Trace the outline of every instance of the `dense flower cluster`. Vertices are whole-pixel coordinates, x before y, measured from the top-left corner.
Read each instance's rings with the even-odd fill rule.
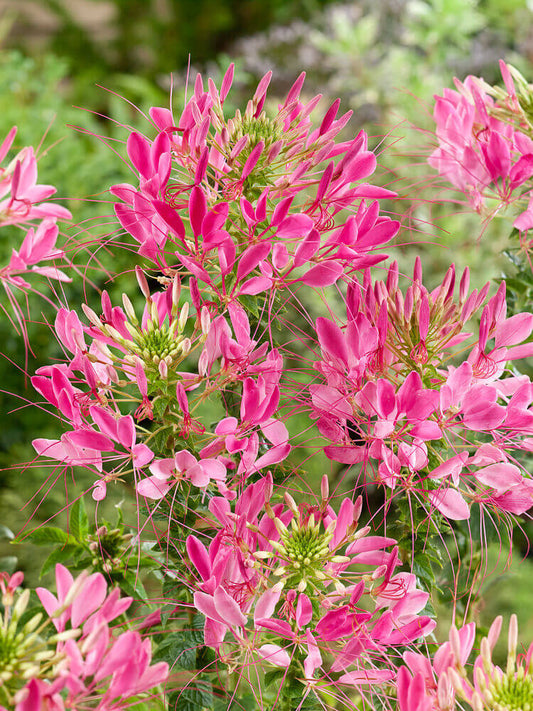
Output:
[[[372,175],[376,166],[375,156],[367,147],[367,135],[362,131],[354,139],[338,143],[334,141],[347,123],[350,113],[338,118],[339,100],[330,107],[319,127],[313,127],[310,115],[321,99],[318,95],[305,104],[300,99],[305,74],[300,76],[273,117],[264,110],[270,74],[263,77],[245,112],[226,118],[223,106],[233,80],[233,64],[227,71],[219,91],[210,79],[207,91],[198,75],[192,95],[179,118],[166,109],[154,108],[149,112],[159,135],[152,141],[135,132],[128,137],[128,155],[139,178],[139,188],[125,184],[112,187],[112,193],[123,201],[114,207],[121,225],[139,244],[139,253],[149,258],[165,275],[171,275],[179,264],[223,305],[243,295],[254,295],[297,283],[319,287],[334,284],[342,274],[373,265],[386,257],[379,250],[397,234],[399,223],[379,214],[378,199],[395,195],[390,191],[361,181]]]
[[[436,622],[421,613],[430,595],[417,589],[415,575],[395,571],[399,563],[395,539],[371,535],[369,527],[357,528],[363,501],[344,498],[337,514],[328,502],[326,476],[322,482],[322,499],[317,506],[297,505],[289,494],[285,495],[286,502],[271,506],[272,479],[267,477],[244,489],[232,512],[225,498],[213,498],[209,504],[218,529],[208,548],[194,535],[187,537],[187,550],[201,580],[194,595],[194,606],[205,615],[205,644],[224,650],[226,635],[230,632],[237,647],[248,653],[252,650],[271,665],[282,667],[296,666],[307,681],[313,680],[315,670],[329,678],[331,672],[343,672],[336,683],[355,684],[392,678],[390,669],[379,670],[378,661],[385,663],[388,647],[407,644],[433,631]]]
[[[436,132],[439,146],[431,155],[428,163],[454,186],[465,193],[474,209],[483,214],[494,215],[509,204],[517,202],[522,206],[526,198],[529,204],[514,220],[514,228],[525,232],[533,226],[533,204],[531,181],[533,174],[533,135],[528,113],[530,89],[525,80],[515,68],[500,60],[500,67],[506,89],[490,86],[481,78],[469,76],[462,82],[456,80],[456,90],[445,89],[442,96],[436,97],[434,116],[437,127]]]
[[[24,623],[20,620],[28,605],[30,590],[17,590],[23,579],[23,573],[17,573],[10,578],[3,573],[0,582],[4,612],[0,633],[0,693],[11,700],[16,711],[76,711],[81,708],[92,708],[101,711],[117,711],[129,705],[129,699],[144,693],[163,683],[168,677],[168,665],[163,662],[151,665],[151,640],[142,638],[139,632],[131,630],[120,632],[110,627],[110,623],[123,615],[132,603],[132,598],[121,598],[117,587],[108,593],[106,580],[99,572],[92,575],[82,574],[75,580],[64,566],[56,565],[57,597],[46,588],[38,588],[37,593],[46,614],[39,612]],[[58,632],[45,638],[42,631],[52,622]]]
[[[455,269],[451,266],[442,283],[430,293],[423,285],[421,266],[417,260],[411,284],[404,293],[400,290],[397,264],[390,265],[386,281],[373,282],[367,272],[362,289],[356,282],[349,286],[347,298],[347,322],[341,326],[331,319],[318,318],[316,327],[322,358],[313,365],[327,383],[310,385],[311,406],[321,433],[333,443],[324,448],[329,459],[346,464],[375,463],[374,479],[389,487],[411,491],[451,519],[468,519],[473,502],[516,514],[525,513],[533,504],[533,482],[528,473],[515,462],[515,451],[530,449],[533,426],[533,385],[527,375],[511,375],[506,363],[533,355],[533,342],[525,343],[533,331],[533,315],[525,312],[506,317],[505,282],[491,299],[487,299],[488,287],[468,293],[468,270],[462,275],[458,298],[454,297]],[[477,311],[481,311],[478,334],[465,333],[465,326]],[[454,365],[446,365],[453,358]]]
[[[423,655],[407,651],[404,656],[405,666],[400,667],[398,674],[398,704],[401,711],[416,709],[438,710],[462,708],[464,703],[476,711],[492,708],[501,711],[528,708],[533,700],[533,679],[530,672],[530,667],[533,645],[529,646],[527,653],[517,658],[518,634],[517,616],[512,614],[509,625],[507,658],[505,670],[493,663],[492,656],[502,628],[502,617],[498,616],[492,624],[486,637],[481,640],[480,651],[472,666],[468,665],[476,634],[476,623],[470,623],[458,630],[454,626],[450,629],[449,640],[440,646],[434,654],[432,661]]]

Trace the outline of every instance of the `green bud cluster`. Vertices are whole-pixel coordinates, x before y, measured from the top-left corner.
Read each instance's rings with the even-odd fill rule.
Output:
[[[279,123],[267,117],[263,111],[259,117],[247,116],[241,117],[238,111],[236,118],[230,122],[232,130],[230,134],[230,145],[235,144],[237,140],[248,135],[248,142],[245,149],[245,155],[249,154],[254,147],[262,140],[267,150],[276,142],[282,139],[284,136],[282,128]]]
[[[179,310],[177,303],[179,297],[178,288],[172,290],[176,293],[176,304],[172,309],[170,324],[165,321],[160,323],[157,305],[148,295],[149,317],[144,328],[139,322],[132,304],[127,296],[123,294],[123,303],[125,312],[129,320],[124,325],[132,339],[127,339],[113,327],[102,322],[93,310],[83,304],[83,310],[89,321],[105,335],[113,340],[128,352],[123,360],[133,366],[138,359],[147,371],[156,369],[163,378],[169,369],[175,367],[189,352],[191,348],[191,340],[183,335],[189,314],[189,304],[185,303]],[[106,354],[116,359],[107,347]]]
[[[6,606],[4,613],[0,615],[0,687],[13,692],[20,686],[20,682],[39,676],[41,663],[54,658],[55,652],[45,648],[38,629],[43,614],[39,613],[22,624],[20,622],[29,602],[30,590],[25,590],[18,595],[13,607]]]
[[[526,675],[523,667],[519,667],[516,673],[508,674],[504,674],[500,679],[493,677],[484,695],[484,699],[489,708],[495,711],[531,711],[533,708],[533,679],[530,675]]]
[[[101,569],[108,574],[124,568],[124,562],[123,558],[126,547],[129,545],[132,538],[132,534],[124,534],[123,529],[117,528],[109,530],[106,525],[101,525],[93,535],[88,535],[89,547],[93,555],[92,563],[95,568]]]
[[[330,548],[330,543],[333,537],[333,531],[329,528],[323,531],[320,522],[316,522],[313,514],[304,522],[299,512],[297,517],[293,518],[288,529],[277,517],[273,519],[280,536],[279,541],[270,541],[275,553],[284,563],[275,571],[275,575],[286,579],[287,584],[296,587],[300,592],[304,591],[309,583],[327,580],[328,576],[324,570],[328,562],[338,563],[350,560],[344,556],[336,555]]]
[[[163,360],[169,367],[178,362],[182,355],[187,354],[191,342],[178,333],[178,321],[173,321],[169,327],[166,323],[160,326],[151,320],[144,331],[139,330],[126,326],[134,339],[129,350],[141,359],[146,366],[154,365],[158,366]]]

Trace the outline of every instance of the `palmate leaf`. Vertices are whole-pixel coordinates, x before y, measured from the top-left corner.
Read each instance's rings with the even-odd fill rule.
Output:
[[[199,649],[203,646],[204,638],[203,632],[195,629],[186,629],[173,632],[165,636],[158,647],[157,653],[154,658],[158,661],[166,661],[171,668],[179,668],[187,670],[193,670],[197,668],[197,654]]]

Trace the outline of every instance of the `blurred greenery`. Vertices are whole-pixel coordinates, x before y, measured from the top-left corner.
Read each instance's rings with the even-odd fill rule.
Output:
[[[64,3],[58,0],[33,0],[42,11],[51,16],[49,32],[44,31],[45,49],[68,59],[72,72],[80,81],[73,91],[78,97],[84,94],[83,84],[90,85],[111,74],[125,74],[148,78],[186,68],[190,56],[193,64],[214,60],[222,51],[227,51],[236,38],[261,31],[273,23],[284,23],[296,18],[308,19],[332,0],[249,0],[142,0],[92,0],[95,19],[102,13],[105,20],[105,31],[95,31],[85,16],[87,11],[79,2]],[[24,30],[32,20],[15,7],[11,18],[14,23],[14,31],[5,39],[6,47],[29,49]],[[43,49],[41,40],[39,51]]]

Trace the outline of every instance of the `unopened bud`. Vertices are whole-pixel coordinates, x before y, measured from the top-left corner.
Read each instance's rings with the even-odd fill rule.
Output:
[[[323,502],[326,502],[329,497],[329,481],[327,475],[324,475],[321,481],[321,497]]]
[[[180,345],[180,348],[183,355],[187,355],[190,351],[192,347],[192,343],[190,339],[191,338],[184,338]]]
[[[91,324],[100,329],[102,327],[102,323],[96,313],[86,304],[82,304],[81,307],[85,315]]]
[[[295,515],[299,515],[299,510],[297,505],[293,497],[287,492],[285,492],[284,497],[286,503],[288,507]]]
[[[209,356],[206,350],[203,350],[199,357],[198,362],[198,374],[203,377],[207,376],[207,371],[209,360]]]
[[[356,525],[360,517],[362,510],[363,503],[361,494],[356,500],[354,503],[353,516],[353,521]]]
[[[136,324],[138,321],[131,301],[126,294],[122,294],[122,300],[125,312],[131,322]]]
[[[153,328],[159,327],[159,315],[157,305],[153,300],[149,304],[149,312],[151,321],[152,322],[148,324],[148,328]]]
[[[174,308],[174,305],[178,306],[181,293],[181,280],[178,274],[176,274],[173,279],[172,284],[172,304]]]
[[[144,273],[141,268],[137,265],[135,269],[137,280],[141,291],[146,299],[150,299],[150,290]]]
[[[481,656],[483,664],[483,668],[484,668],[486,672],[490,672],[492,668],[491,650],[487,638],[483,638],[481,642],[480,649]]]
[[[509,625],[508,644],[507,674],[512,674],[514,671],[516,657],[518,630],[517,618],[516,614],[511,614]]]
[[[12,617],[15,619],[19,619],[24,612],[28,604],[30,596],[30,589],[24,589],[16,601],[13,607]]]
[[[179,332],[182,332],[184,329],[188,318],[189,312],[189,304],[187,301],[182,307],[180,313],[178,325]]]
[[[276,529],[280,535],[281,536],[287,536],[288,532],[288,529],[280,519],[276,517],[275,516],[272,520]]]
[[[211,324],[211,317],[208,308],[203,305],[200,314],[200,321],[202,333],[205,335],[208,335]]]
[[[27,636],[37,628],[42,618],[42,613],[38,613],[32,617],[24,626],[24,631]]]

